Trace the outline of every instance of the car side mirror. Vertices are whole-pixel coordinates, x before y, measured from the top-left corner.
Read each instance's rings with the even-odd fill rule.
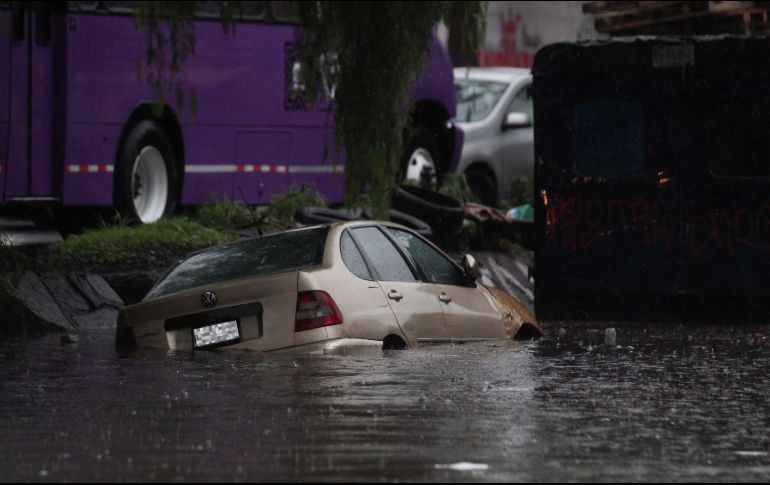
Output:
[[[528,127],[532,125],[532,121],[530,116],[526,113],[520,112],[511,112],[506,115],[502,128],[505,129],[519,128]]]
[[[462,261],[462,265],[465,272],[465,277],[467,282],[472,283],[476,281],[479,275],[479,271],[478,264],[475,258],[468,254],[464,254]]]

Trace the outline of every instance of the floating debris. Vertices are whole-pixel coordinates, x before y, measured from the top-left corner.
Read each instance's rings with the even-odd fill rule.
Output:
[[[469,471],[488,470],[489,466],[486,464],[481,463],[463,462],[457,462],[459,463],[445,464],[436,464],[435,467],[437,469],[447,469],[455,471]]]

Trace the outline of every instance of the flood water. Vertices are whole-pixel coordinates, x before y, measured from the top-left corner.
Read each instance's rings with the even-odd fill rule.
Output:
[[[751,326],[616,325],[616,343],[605,338],[605,324],[548,324],[548,337],[538,342],[494,342],[435,346],[403,351],[362,350],[336,356],[211,352],[175,353],[147,350],[123,351],[114,349],[112,331],[83,332],[77,344],[61,345],[58,336],[0,342],[0,477],[5,481],[211,481],[764,481],[770,480],[770,344],[763,328]]]

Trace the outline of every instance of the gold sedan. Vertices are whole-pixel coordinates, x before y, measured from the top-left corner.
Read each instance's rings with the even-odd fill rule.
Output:
[[[381,345],[385,348],[403,348],[429,341],[478,340],[536,336],[538,332],[532,317],[514,299],[476,283],[478,268],[472,256],[464,255],[462,268],[431,243],[404,227],[386,222],[359,221],[318,226],[283,232],[208,249],[190,255],[176,264],[153,287],[142,302],[125,308],[119,313],[116,344],[179,350],[224,348],[269,351],[288,349],[325,352],[353,345]]]

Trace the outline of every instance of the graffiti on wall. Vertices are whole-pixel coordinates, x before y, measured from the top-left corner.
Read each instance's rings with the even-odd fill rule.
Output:
[[[509,9],[498,16],[501,28],[500,50],[492,49],[483,49],[478,52],[479,66],[486,67],[532,67],[534,59],[534,54],[542,44],[542,39],[538,34],[532,33],[530,28],[523,21],[520,13],[515,14]]]
[[[669,254],[677,250],[677,242],[681,241],[688,254],[696,257],[706,254],[720,254],[734,257],[738,248],[742,246],[770,252],[770,203],[764,203],[754,206],[720,210],[700,211],[689,210],[679,211],[660,198],[632,197],[607,199],[595,197],[573,196],[554,201],[546,207],[546,236],[551,243],[561,247],[565,253],[577,253],[584,252],[601,243],[615,244],[619,242],[631,243],[649,248],[657,248]]]

